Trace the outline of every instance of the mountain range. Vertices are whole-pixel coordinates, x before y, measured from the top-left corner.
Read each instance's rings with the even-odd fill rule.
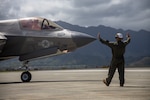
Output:
[[[150,32],[145,30],[136,31],[130,30],[116,29],[114,28],[101,25],[97,26],[93,26],[85,27],[77,25],[73,25],[65,22],[63,21],[56,21],[56,23],[65,28],[70,30],[75,31],[81,32],[94,36],[96,39],[97,37],[98,32],[100,32],[102,38],[103,38],[110,41],[115,41],[115,34],[118,32],[122,33],[124,36],[124,41],[126,38],[126,33],[129,33],[131,37],[131,41],[129,45],[127,45],[126,50],[125,56],[126,66],[128,67],[132,66],[133,67],[142,67],[144,66],[149,67],[150,65]],[[88,67],[93,68],[101,66],[108,66],[111,60],[111,49],[105,45],[104,45],[97,40],[96,41],[89,44],[74,51],[74,52],[59,56],[51,57],[38,60],[34,61],[29,64],[32,66],[51,66],[55,67],[55,66],[63,68],[73,67],[77,68],[81,66],[84,67]],[[21,66],[21,63],[15,59],[11,59],[13,60],[8,60],[0,62],[0,66],[7,67],[7,68],[12,67]]]

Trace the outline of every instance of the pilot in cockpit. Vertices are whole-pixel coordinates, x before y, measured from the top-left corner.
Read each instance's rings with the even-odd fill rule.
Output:
[[[35,30],[41,30],[41,28],[39,24],[39,21],[38,20],[34,20],[33,22],[32,29]]]

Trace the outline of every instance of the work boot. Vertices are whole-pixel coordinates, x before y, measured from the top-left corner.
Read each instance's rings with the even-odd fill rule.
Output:
[[[104,78],[103,82],[106,86],[110,86],[109,85],[105,79]]]

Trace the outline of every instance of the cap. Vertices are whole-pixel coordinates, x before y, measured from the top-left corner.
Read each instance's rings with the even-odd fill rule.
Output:
[[[114,36],[121,39],[123,38],[123,37],[122,33],[118,33]]]

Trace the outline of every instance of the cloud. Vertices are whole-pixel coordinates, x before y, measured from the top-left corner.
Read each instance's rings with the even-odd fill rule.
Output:
[[[11,4],[10,0],[1,0],[0,3],[1,4],[0,7],[0,19],[5,19],[10,17],[8,16],[15,17],[17,14],[18,10],[18,6],[14,6],[13,2],[14,3],[13,1]],[[6,7],[6,5],[7,5],[7,6]]]
[[[0,3],[0,19],[18,18],[23,17],[38,16],[45,17],[52,20],[62,20],[68,22],[72,24],[75,24],[83,26],[92,26],[103,25],[110,26],[115,28],[130,29],[136,30],[145,29],[150,31],[150,27],[149,29],[150,23],[150,5],[149,7],[150,1],[148,0],[120,0],[70,0],[38,0],[40,1],[34,0],[1,0]]]

